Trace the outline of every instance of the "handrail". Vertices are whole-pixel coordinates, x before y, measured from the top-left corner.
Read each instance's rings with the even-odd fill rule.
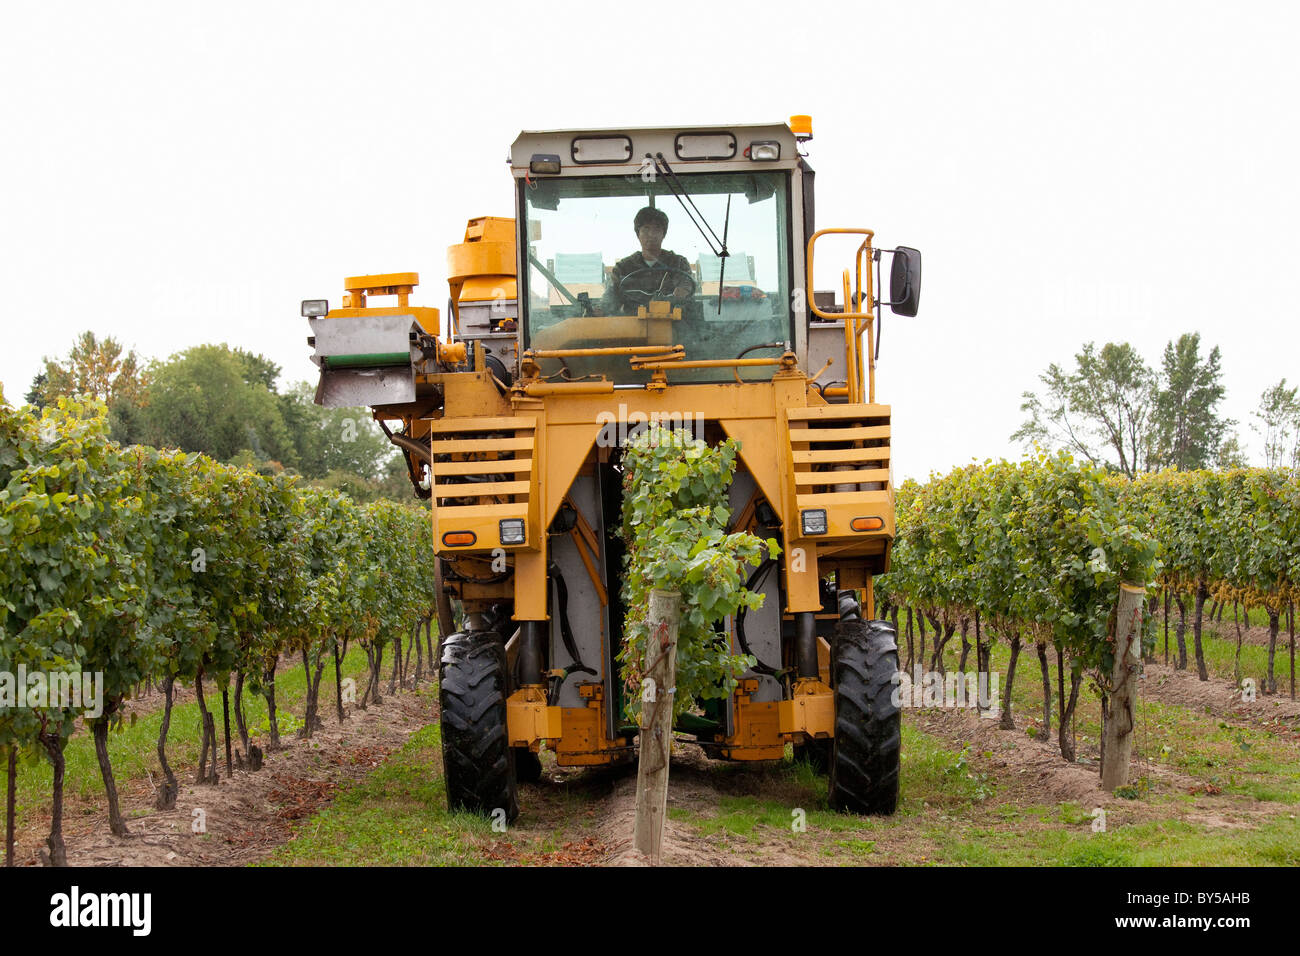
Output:
[[[806,292],[810,309],[815,316],[826,321],[844,320],[848,369],[845,393],[850,400],[860,402],[864,399],[861,379],[861,350],[860,339],[863,332],[867,332],[867,356],[868,384],[866,400],[874,403],[874,294],[871,269],[874,254],[872,247],[873,231],[865,228],[827,228],[815,232],[808,240],[806,259]],[[865,236],[855,255],[857,294],[855,302],[849,287],[849,269],[844,269],[843,276],[845,309],[856,309],[835,314],[828,313],[817,307],[813,290],[814,246],[817,239],[826,234],[846,234]],[[862,270],[864,256],[867,262],[865,309],[864,304]],[[838,394],[838,389],[826,388],[825,393]]]

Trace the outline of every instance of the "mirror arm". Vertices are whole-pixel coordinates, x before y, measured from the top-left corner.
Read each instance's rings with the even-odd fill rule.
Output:
[[[877,324],[875,341],[874,358],[877,362],[880,354],[880,345],[883,327],[883,310],[878,294],[874,306],[876,314]],[[883,289],[881,277],[881,250],[874,250],[873,254],[876,270],[876,288],[878,292]]]

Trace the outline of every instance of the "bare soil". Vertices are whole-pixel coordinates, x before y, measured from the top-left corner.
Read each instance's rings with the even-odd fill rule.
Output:
[[[381,705],[370,704],[366,710],[352,710],[342,726],[332,719],[333,707],[325,707],[327,724],[308,741],[285,737],[283,750],[267,754],[264,769],[255,773],[237,770],[228,779],[223,770],[219,786],[193,784],[194,767],[175,767],[181,788],[175,809],[161,812],[154,808],[155,793],[152,781],[118,781],[123,813],[131,833],[126,839],[112,836],[103,807],[69,798],[65,804],[64,833],[70,865],[95,866],[243,865],[260,859],[290,838],[292,822],[310,816],[328,804],[339,786],[363,777],[404,744],[408,736],[438,718],[436,697],[408,692],[386,697]],[[21,865],[39,864],[50,821],[47,815],[30,822],[18,835],[15,859]]]
[[[694,744],[678,741],[674,748],[662,863],[677,866],[745,866],[927,863],[938,855],[940,835],[955,828],[1011,831],[1030,826],[1087,828],[1087,822],[1031,821],[1007,817],[1006,810],[1073,805],[1085,812],[1105,807],[1111,827],[1174,818],[1209,829],[1252,828],[1277,813],[1294,812],[1294,805],[1225,793],[1142,752],[1155,744],[1139,739],[1133,776],[1145,778],[1152,794],[1188,794],[1191,802],[1125,800],[1100,789],[1095,741],[1080,741],[1078,764],[1063,761],[1054,743],[1027,735],[1033,716],[1019,714],[1020,729],[1007,731],[967,710],[907,710],[903,719],[966,757],[971,770],[996,784],[995,796],[951,814],[941,806],[915,806],[882,825],[871,820],[797,834],[787,825],[759,825],[744,833],[700,825],[716,818],[726,797],[744,797],[810,811],[808,788],[771,765],[742,766],[711,760]],[[339,786],[365,776],[416,731],[437,718],[437,702],[431,695],[404,693],[351,715],[342,727],[332,721],[310,741],[288,740],[286,750],[269,755],[261,773],[237,772],[216,787],[192,785],[193,768],[177,769],[183,785],[175,811],[153,811],[154,794],[148,782],[129,782],[121,789],[132,836],[121,840],[110,835],[102,808],[70,801],[64,830],[73,865],[238,865],[258,861],[291,837],[292,824],[325,808]],[[638,865],[646,862],[632,846],[636,779],[635,764],[599,769],[559,768],[544,754],[545,773],[540,784],[520,787],[521,815],[505,837],[482,842],[484,861],[523,865]],[[1300,738],[1300,706],[1276,696],[1243,703],[1228,680],[1199,681],[1195,674],[1147,664],[1140,696]],[[19,862],[37,863],[48,819],[35,821],[20,834]],[[196,809],[203,811],[206,833],[193,833]]]
[[[1052,807],[1070,803],[1086,813],[1098,807],[1106,810],[1111,827],[1174,818],[1208,829],[1249,829],[1280,813],[1294,813],[1294,805],[1226,793],[1138,751],[1135,755],[1132,779],[1143,778],[1151,794],[1187,794],[1194,798],[1190,805],[1122,798],[1101,790],[1096,743],[1081,742],[1077,764],[1064,761],[1054,741],[1034,740],[1022,729],[1007,731],[969,711],[925,709],[906,712],[904,719],[958,751],[965,749],[972,770],[997,783],[996,798],[964,811],[958,824],[937,807],[893,818],[887,827],[843,828],[830,833],[797,835],[787,829],[759,826],[740,836],[722,829],[706,834],[696,822],[717,815],[721,798],[746,795],[795,807],[806,801],[808,792],[763,765],[741,767],[708,759],[699,748],[686,742],[674,745],[662,863],[674,866],[743,866],[925,863],[935,855],[934,828],[957,826],[999,830],[1024,829],[1024,819],[1006,821],[997,811],[1008,807]],[[514,845],[543,847],[548,840],[586,841],[585,846],[604,852],[599,861],[606,865],[643,865],[648,861],[631,845],[635,813],[635,771],[580,771],[550,766],[541,784],[522,789],[523,813],[510,832]],[[1175,685],[1162,687],[1161,697],[1196,709],[1200,698],[1213,699],[1226,718],[1265,719],[1266,709],[1231,704],[1226,687],[1196,688],[1197,696],[1187,701],[1180,674]],[[854,843],[872,847],[865,857],[844,849]],[[544,862],[541,856],[523,856],[520,862]]]
[[[1228,720],[1246,723],[1270,730],[1300,735],[1300,701],[1293,701],[1285,694],[1264,695],[1259,687],[1253,701],[1244,701],[1241,690],[1230,680],[1212,677],[1207,681],[1201,681],[1194,667],[1180,671],[1166,665],[1149,663],[1144,666],[1144,677],[1139,689],[1139,696],[1181,706]]]

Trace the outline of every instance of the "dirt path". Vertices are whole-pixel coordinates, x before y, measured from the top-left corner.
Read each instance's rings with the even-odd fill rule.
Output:
[[[1068,763],[1062,758],[1055,741],[1035,741],[1019,731],[999,730],[996,721],[982,720],[969,712],[925,710],[913,714],[921,728],[959,748],[969,742],[972,762],[998,782],[998,799],[1022,805],[1074,803],[1085,809],[1100,807],[1127,824],[1171,817],[1170,806],[1126,799],[1107,793],[1100,785],[1099,753],[1095,743],[1079,745],[1077,757],[1086,762]],[[1146,778],[1151,794],[1184,794],[1196,796],[1196,805],[1180,816],[1188,822],[1214,827],[1247,827],[1293,808],[1278,802],[1262,802],[1240,794],[1207,792],[1203,781],[1136,752],[1130,771],[1130,781]],[[1176,696],[1171,703],[1184,703]]]
[[[634,764],[618,768],[584,770],[550,766],[541,784],[521,788],[522,815],[511,828],[512,862],[535,864],[567,864],[575,851],[587,851],[580,862],[614,866],[643,866],[647,860],[633,847],[636,795],[636,769]],[[715,812],[721,797],[753,796],[768,800],[788,800],[794,805],[807,802],[805,793],[783,786],[761,767],[744,768],[707,758],[697,745],[675,741],[670,770],[669,807],[662,847],[662,863],[671,866],[805,865],[814,861],[815,847],[798,847],[779,837],[766,843],[732,839],[727,833],[705,834],[687,820],[673,818],[677,810],[694,818]],[[558,851],[546,851],[548,841],[563,842]]]
[[[1155,799],[1125,800],[1100,789],[1095,741],[1080,741],[1081,763],[1065,763],[1053,742],[1034,740],[1023,729],[1007,731],[967,710],[919,709],[905,712],[904,721],[942,745],[944,766],[958,758],[993,788],[990,798],[946,806],[924,790],[908,799],[907,764],[901,813],[888,819],[840,817],[826,811],[825,777],[814,783],[779,764],[738,765],[708,759],[695,744],[675,743],[662,862],[675,866],[890,865],[952,860],[951,834],[1037,829],[1088,829],[1087,814],[1104,807],[1114,827],[1175,819],[1210,830],[1252,829],[1279,813],[1294,813],[1294,804],[1223,792],[1165,762],[1137,757],[1135,777],[1145,778]],[[133,781],[123,787],[123,803],[132,835],[122,841],[109,834],[102,807],[71,801],[64,829],[73,865],[241,865],[259,860],[290,838],[293,821],[308,818],[329,803],[337,787],[365,776],[437,716],[436,698],[427,684],[420,692],[386,697],[384,705],[353,714],[342,727],[332,722],[310,742],[293,740],[257,774],[239,772],[216,788],[190,784],[193,768],[186,769],[176,810],[156,813],[149,781]],[[605,769],[558,768],[547,754],[543,782],[520,787],[521,815],[504,839],[477,840],[484,860],[517,865],[636,865],[643,862],[631,845],[635,812],[635,765]],[[1242,704],[1228,681],[1199,682],[1193,674],[1148,664],[1141,695],[1183,707],[1199,717],[1260,726],[1281,735],[1300,732],[1300,706],[1273,697]],[[34,864],[49,823],[38,819],[20,835],[19,861]],[[804,810],[815,820],[806,833],[791,828],[791,813]],[[200,809],[207,833],[191,832]]]
[[[760,806],[806,807],[810,791],[772,766],[741,766],[710,760],[692,743],[674,744],[662,863],[672,866],[742,866],[924,863],[939,856],[934,828],[1009,829],[1031,825],[1008,809],[1074,806],[1083,817],[1071,822],[1047,821],[1038,826],[1087,828],[1092,808],[1104,808],[1113,828],[1175,818],[1208,830],[1251,829],[1279,814],[1295,812],[1292,805],[1219,792],[1173,767],[1138,758],[1135,776],[1145,777],[1152,795],[1192,795],[1193,803],[1123,799],[1100,789],[1096,750],[1082,744],[1079,755],[1088,763],[1066,763],[1053,743],[1032,740],[1022,730],[1006,731],[970,712],[936,709],[908,711],[904,719],[957,752],[964,750],[971,769],[996,784],[996,798],[961,810],[956,821],[936,806],[882,820],[841,818],[835,830],[804,835],[793,833],[780,814],[768,811],[769,822],[739,834],[700,825],[717,819],[727,798],[752,797]],[[632,845],[636,782],[635,769],[593,771],[550,767],[542,783],[520,789],[523,813],[510,832],[510,849],[493,857],[523,864],[639,865],[645,862]]]
[[[1144,668],[1144,678],[1139,688],[1139,696],[1185,707],[1191,710],[1230,720],[1244,722],[1270,730],[1300,735],[1300,701],[1293,701],[1285,694],[1265,695],[1258,690],[1254,701],[1243,701],[1241,692],[1232,681],[1213,677],[1206,681],[1200,681],[1194,666],[1180,671],[1164,665],[1147,663]]]
[[[326,726],[308,741],[287,738],[285,749],[267,755],[265,766],[257,773],[238,771],[215,787],[192,784],[194,767],[175,768],[180,782],[180,795],[174,810],[157,812],[153,806],[155,795],[150,780],[120,783],[123,814],[132,834],[120,839],[109,832],[105,809],[72,801],[65,808],[64,832],[69,864],[91,866],[241,865],[258,860],[288,839],[293,821],[310,816],[328,803],[338,786],[365,776],[415,732],[438,718],[437,700],[426,683],[420,691],[384,697],[384,704],[353,711],[342,725],[331,721],[332,707],[326,709]],[[21,866],[38,864],[50,822],[48,815],[34,820],[19,835],[16,859]],[[204,832],[193,832],[201,820]]]

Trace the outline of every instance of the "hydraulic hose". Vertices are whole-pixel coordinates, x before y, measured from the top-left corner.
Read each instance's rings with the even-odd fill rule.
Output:
[[[558,565],[553,561],[548,563],[548,573],[555,582],[562,643],[573,662],[564,671],[563,676],[554,679],[548,697],[548,704],[554,707],[564,682],[574,673],[586,673],[594,677],[598,676],[597,672],[582,661],[572,633],[567,610],[568,593],[566,584]]]

